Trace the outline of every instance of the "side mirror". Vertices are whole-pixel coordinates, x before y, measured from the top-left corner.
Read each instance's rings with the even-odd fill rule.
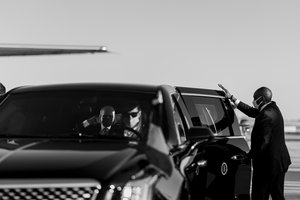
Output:
[[[251,126],[248,120],[244,119],[242,119],[239,124],[239,125],[241,129],[242,134],[246,135],[244,134],[249,133],[250,133],[250,130]]]
[[[214,137],[214,134],[213,133],[209,128],[205,127],[191,127],[188,132],[187,137],[188,139],[193,140],[205,139],[206,138]]]
[[[239,126],[247,128],[251,127],[250,126],[250,124],[248,120],[244,119],[242,119],[239,124]]]
[[[243,129],[245,129],[249,130],[251,126],[247,124],[241,124],[240,122],[239,126]]]

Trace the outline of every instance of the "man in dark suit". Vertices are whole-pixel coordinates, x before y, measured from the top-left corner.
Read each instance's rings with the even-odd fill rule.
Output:
[[[285,175],[291,162],[290,156],[285,142],[284,129],[284,121],[281,113],[278,107],[274,101],[272,101],[272,93],[270,89],[266,87],[262,87],[256,90],[253,96],[253,102],[254,108],[240,101],[227,91],[222,85],[218,85],[224,90],[226,97],[232,101],[237,107],[241,111],[250,117],[255,118],[255,122],[252,130],[251,139],[251,149],[248,154],[252,161],[253,165],[252,188],[252,200],[268,200],[271,194],[272,200],[284,200],[284,181]]]
[[[143,125],[143,115],[142,110],[140,106],[135,104],[133,104],[128,106],[126,111],[122,113],[122,119],[125,126],[130,128],[139,133],[142,133]],[[137,135],[132,131],[124,131],[124,136],[129,137],[137,137]]]
[[[104,106],[100,111],[99,116],[94,116],[82,122],[83,127],[93,126],[97,128],[96,132],[100,135],[112,135],[113,133],[112,128],[115,118],[115,111],[113,107],[111,106]]]

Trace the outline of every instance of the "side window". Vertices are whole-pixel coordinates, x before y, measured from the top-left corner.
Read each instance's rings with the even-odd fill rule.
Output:
[[[197,126],[208,127],[215,135],[222,136],[230,136],[231,125],[227,115],[224,109],[223,103],[221,98],[210,97],[188,96],[184,96],[184,99],[187,105],[188,109],[189,112],[192,118],[193,126]]]
[[[207,104],[202,104],[198,103],[200,104],[195,104],[196,109],[199,117],[200,118],[200,122],[202,126],[206,126],[211,128],[214,133],[218,132],[217,131],[216,124],[217,119],[218,121],[218,114],[215,105]]]

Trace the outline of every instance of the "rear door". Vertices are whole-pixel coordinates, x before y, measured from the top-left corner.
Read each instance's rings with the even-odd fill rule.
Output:
[[[183,88],[177,88],[181,93],[184,103],[191,117],[191,127],[206,127],[210,129],[214,136],[214,137],[201,145],[199,150],[203,159],[207,161],[207,165],[199,171],[198,169],[199,178],[193,185],[201,186],[201,191],[205,194],[203,198],[208,199],[218,199],[222,197],[226,199],[232,199],[236,197],[241,199],[245,196],[246,200],[249,196],[251,172],[251,161],[246,157],[246,153],[250,150],[244,136],[241,135],[238,124],[238,120],[229,101],[225,99],[223,94],[219,91]],[[194,188],[195,190],[199,190],[199,188]]]

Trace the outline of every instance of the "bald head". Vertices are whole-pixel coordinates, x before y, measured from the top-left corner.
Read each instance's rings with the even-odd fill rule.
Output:
[[[267,103],[271,101],[272,99],[272,92],[269,88],[265,87],[261,87],[259,88],[255,91],[255,92],[253,96],[254,99],[257,99],[261,97],[263,98],[264,103]]]
[[[105,107],[101,108],[99,116],[100,120],[100,123],[105,127],[110,127],[115,119],[115,111],[113,107],[111,106],[103,106]]]

